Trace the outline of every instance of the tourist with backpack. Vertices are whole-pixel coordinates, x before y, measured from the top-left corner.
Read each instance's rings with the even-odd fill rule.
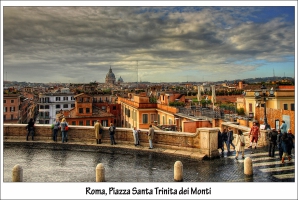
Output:
[[[275,149],[277,144],[277,140],[278,132],[274,129],[276,128],[272,128],[272,129],[269,133],[269,149],[268,156],[271,157],[275,157]]]
[[[116,145],[117,143],[116,144],[115,140],[114,136],[116,127],[112,124],[114,123],[111,123],[109,129],[111,144],[112,145]]]

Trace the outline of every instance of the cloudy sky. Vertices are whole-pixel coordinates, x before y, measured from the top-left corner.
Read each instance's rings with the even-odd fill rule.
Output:
[[[111,67],[117,79],[121,76],[125,82],[140,80],[153,82],[214,81],[273,76],[287,76],[294,77],[295,69],[294,57],[295,53],[295,7],[231,6],[220,6],[216,7],[204,6],[153,6],[99,6],[73,7],[67,6],[57,7],[53,6],[35,7],[26,6],[14,7],[3,7],[3,68],[4,80],[12,80],[34,82],[88,82],[93,81],[104,82],[106,74]]]

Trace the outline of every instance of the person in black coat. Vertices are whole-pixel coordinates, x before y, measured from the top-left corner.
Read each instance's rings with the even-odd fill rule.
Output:
[[[277,146],[279,151],[279,155],[280,159],[282,159],[283,151],[282,147],[281,146],[281,140],[282,134],[280,129],[278,130],[277,141]]]
[[[294,149],[294,138],[295,138],[293,134],[292,133],[291,129],[288,129],[287,136],[288,134],[288,152],[289,160],[291,160],[291,153],[293,147]]]
[[[224,150],[223,145],[222,135],[219,129],[218,134],[218,149],[221,149],[223,151],[221,152],[223,155]]]
[[[28,130],[26,139],[28,142],[28,138],[31,133],[32,139],[33,141],[34,139],[34,122],[33,118],[31,118],[28,123],[27,128],[27,132]]]
[[[277,137],[278,133],[275,129],[274,127],[269,133],[269,157],[274,157],[275,150],[277,143]]]

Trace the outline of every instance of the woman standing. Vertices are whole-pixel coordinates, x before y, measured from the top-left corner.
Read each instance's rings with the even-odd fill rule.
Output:
[[[236,141],[235,146],[236,146],[235,151],[236,149],[236,154],[235,159],[238,160],[238,155],[240,150],[242,153],[242,157],[244,160],[244,153],[245,139],[243,134],[241,130],[238,130],[238,133],[236,137]]]
[[[62,138],[62,142],[63,144],[65,140],[66,143],[68,139],[67,136],[67,132],[66,127],[68,127],[68,123],[67,123],[65,118],[63,118],[60,125],[61,126]]]
[[[97,144],[101,144],[102,134],[102,126],[100,122],[98,121],[100,120],[97,120],[94,126],[95,131],[95,135]]]

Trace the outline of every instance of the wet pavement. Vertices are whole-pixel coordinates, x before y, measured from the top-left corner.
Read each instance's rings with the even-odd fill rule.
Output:
[[[75,144],[71,144],[65,145],[52,143],[18,142],[5,142],[3,149],[3,162],[4,182],[11,182],[12,178],[12,168],[17,164],[21,165],[23,169],[23,182],[95,182],[95,169],[98,163],[102,163],[105,168],[105,176],[107,182],[173,182],[173,175],[174,165],[177,160],[181,161],[183,165],[183,182],[295,182],[295,155],[291,161],[286,161],[285,164],[281,164],[276,150],[275,158],[268,157],[266,147],[256,149],[253,153],[248,149],[245,150],[245,157],[250,157],[253,162],[253,176],[248,176],[244,175],[244,161],[239,155],[239,160],[235,160],[235,152],[233,151],[228,155],[226,151],[223,156],[217,159],[207,160],[199,160],[191,159],[181,156],[170,155],[161,153],[157,150],[153,151],[134,148],[134,149],[125,148],[120,145],[112,146],[87,146]]]

